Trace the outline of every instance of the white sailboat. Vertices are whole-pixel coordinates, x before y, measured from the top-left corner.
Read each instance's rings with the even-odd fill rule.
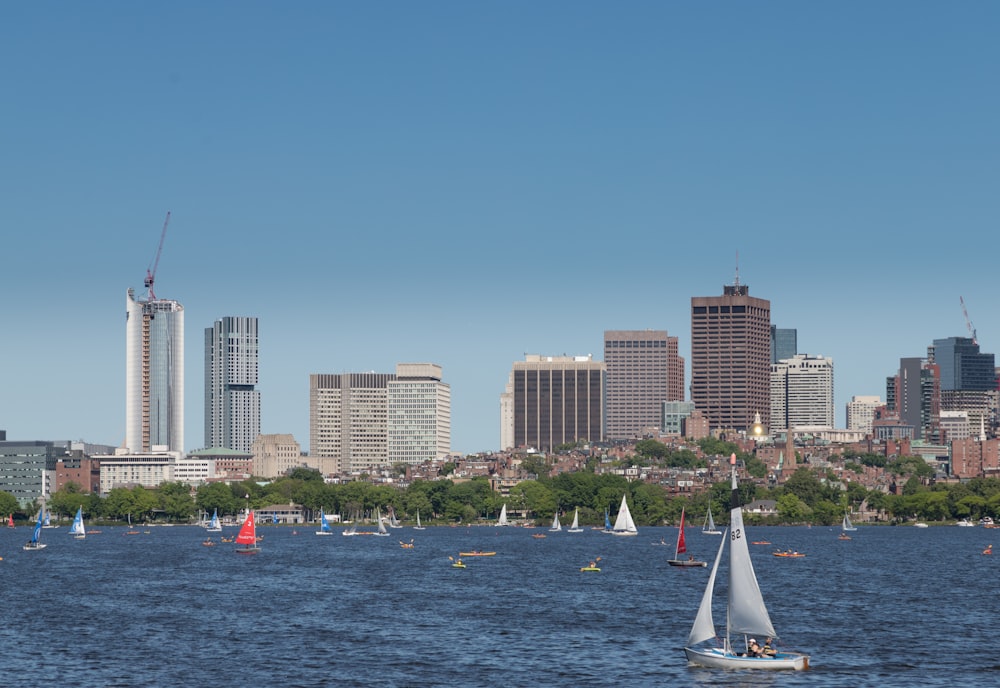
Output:
[[[709,506],[707,513],[705,522],[702,531],[703,534],[714,535],[721,535],[722,531],[718,530],[716,527],[712,516],[711,507]]]
[[[320,519],[321,523],[320,530],[316,531],[316,535],[327,536],[333,534],[327,518],[322,507],[321,509]]]
[[[85,539],[86,533],[82,515],[82,507],[78,507],[76,514],[70,528],[70,534],[72,534],[75,539]]]
[[[376,513],[378,529],[375,535],[385,537],[389,536],[383,517],[381,515],[379,510],[376,510]]]
[[[420,515],[419,510],[417,510],[416,519],[416,526],[414,526],[415,531],[416,530],[423,530],[426,528],[421,525],[420,519]]]
[[[579,532],[583,532],[584,529],[579,526],[578,511],[578,507],[574,514],[574,518],[571,525],[567,530],[567,532],[574,533]]]
[[[802,653],[779,651],[769,656],[751,656],[747,649],[747,636],[774,638],[778,636],[770,619],[757,581],[750,556],[739,499],[734,453],[731,458],[731,502],[730,537],[722,539],[693,625],[684,650],[689,662],[710,668],[775,670],[782,669],[804,670],[808,668],[809,656]],[[712,611],[715,580],[727,539],[729,543],[729,574],[726,625],[721,647],[706,646],[702,644],[716,638],[716,629]],[[733,648],[730,635],[744,635],[740,648]]]
[[[848,513],[845,513],[842,523],[842,532],[850,532],[858,530],[850,521]]]
[[[394,507],[389,506],[388,514],[389,528],[400,528],[402,527],[395,513]]]
[[[551,532],[560,532],[562,529],[559,519],[558,511],[555,512],[552,524],[549,530]]]
[[[501,509],[498,520],[497,525],[500,526],[509,526],[507,515],[507,506],[508,505],[504,504]]]
[[[615,523],[612,529],[612,533],[616,535],[631,536],[637,535],[637,530],[629,509],[626,498],[624,494]]]
[[[217,513],[217,509],[213,510],[213,515],[206,529],[209,532],[222,532],[222,528],[220,520]]]

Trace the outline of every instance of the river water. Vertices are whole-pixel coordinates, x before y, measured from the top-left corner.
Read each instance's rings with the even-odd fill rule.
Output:
[[[203,547],[205,531],[195,526],[153,527],[128,536],[124,528],[104,527],[84,541],[73,540],[65,527],[43,530],[44,551],[22,552],[29,528],[0,529],[0,575],[3,622],[0,626],[0,680],[6,688],[57,686],[136,688],[382,686],[944,686],[992,684],[999,674],[996,582],[1000,553],[1000,531],[953,527],[862,527],[846,542],[831,527],[749,527],[749,539],[772,543],[750,546],[761,588],[784,647],[812,655],[808,672],[729,672],[688,666],[682,652],[709,570],[669,568],[677,528],[641,528],[638,537],[618,537],[594,531],[549,533],[545,528],[443,527],[393,529],[388,537],[316,537],[314,527],[260,526],[262,552],[254,556],[237,555],[232,544]],[[688,551],[711,563],[721,538],[687,529]],[[471,549],[495,551],[494,557],[465,558],[466,569],[452,568],[449,557]],[[771,552],[789,547],[807,553],[803,559],[776,558]],[[599,556],[601,573],[580,573],[579,568]],[[980,552],[996,538],[999,553],[988,557]]]

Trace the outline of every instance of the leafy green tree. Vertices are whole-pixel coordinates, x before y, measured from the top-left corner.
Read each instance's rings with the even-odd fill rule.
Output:
[[[787,492],[776,499],[776,507],[779,518],[784,522],[799,523],[809,520],[812,514],[812,509],[798,496],[792,492]]]
[[[0,515],[6,516],[5,517],[20,511],[19,503],[15,497],[6,491],[0,491]]]
[[[635,446],[636,452],[640,455],[648,458],[660,460],[669,455],[669,450],[665,444],[654,439],[647,439],[636,442]]]
[[[191,489],[189,485],[179,482],[162,483],[158,489],[159,507],[170,521],[182,521],[189,520],[196,512],[195,502],[191,495]]]
[[[214,482],[201,485],[197,488],[195,502],[196,508],[208,514],[210,514],[217,510],[220,515],[235,515],[243,506],[243,502],[237,499],[230,487],[223,483]]]

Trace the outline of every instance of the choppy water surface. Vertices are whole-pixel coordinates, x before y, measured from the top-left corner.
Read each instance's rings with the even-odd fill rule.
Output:
[[[153,527],[132,536],[113,526],[78,542],[63,528],[43,530],[44,551],[23,553],[19,547],[30,535],[28,528],[0,529],[0,575],[3,615],[0,633],[4,687],[87,686],[134,688],[189,686],[648,686],[953,686],[992,683],[999,667],[996,581],[1000,556],[980,553],[1000,532],[978,528],[860,528],[851,541],[840,541],[832,528],[750,528],[749,538],[773,543],[750,546],[764,596],[785,646],[812,654],[812,669],[799,673],[724,672],[687,666],[682,649],[707,578],[707,569],[675,569],[666,565],[674,542],[675,528],[643,528],[637,537],[622,538],[594,531],[550,533],[543,529],[469,527],[392,530],[391,537],[316,537],[315,527],[264,527],[261,554],[238,556],[231,545],[201,546],[206,533],[198,527]],[[710,562],[721,539],[688,529],[688,550]],[[454,569],[448,557],[472,548],[498,552],[493,558],[466,558],[467,569]],[[779,547],[803,550],[805,559],[782,559],[771,556]],[[601,573],[581,573],[578,568],[600,555]],[[413,538],[413,550],[399,547]]]

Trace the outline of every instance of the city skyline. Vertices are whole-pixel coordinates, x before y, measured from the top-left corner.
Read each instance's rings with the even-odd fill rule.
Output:
[[[10,439],[71,439],[119,446],[126,439],[121,290],[139,289],[156,250],[165,211],[172,213],[157,271],[157,296],[184,304],[186,328],[185,450],[202,443],[204,415],[199,358],[203,330],[225,315],[260,319],[261,433],[290,433],[308,449],[309,374],[393,369],[397,361],[433,361],[443,366],[452,389],[452,451],[465,453],[499,448],[498,402],[513,363],[527,354],[601,356],[604,330],[669,331],[686,361],[685,398],[690,400],[690,298],[716,295],[736,278],[771,305],[771,323],[797,332],[798,352],[835,361],[835,425],[845,426],[845,404],[854,396],[881,395],[903,358],[924,356],[934,339],[968,335],[962,297],[984,353],[1000,348],[994,293],[995,224],[1000,208],[993,181],[1000,156],[1000,96],[992,84],[1000,59],[994,33],[1000,5],[824,6],[777,2],[763,6],[638,3],[625,8],[589,2],[483,7],[443,1],[432,6],[238,5],[163,8],[112,4],[91,6],[58,2],[6,7],[3,46],[10,98],[0,220],[5,230],[4,337],[0,338],[0,425]]]

